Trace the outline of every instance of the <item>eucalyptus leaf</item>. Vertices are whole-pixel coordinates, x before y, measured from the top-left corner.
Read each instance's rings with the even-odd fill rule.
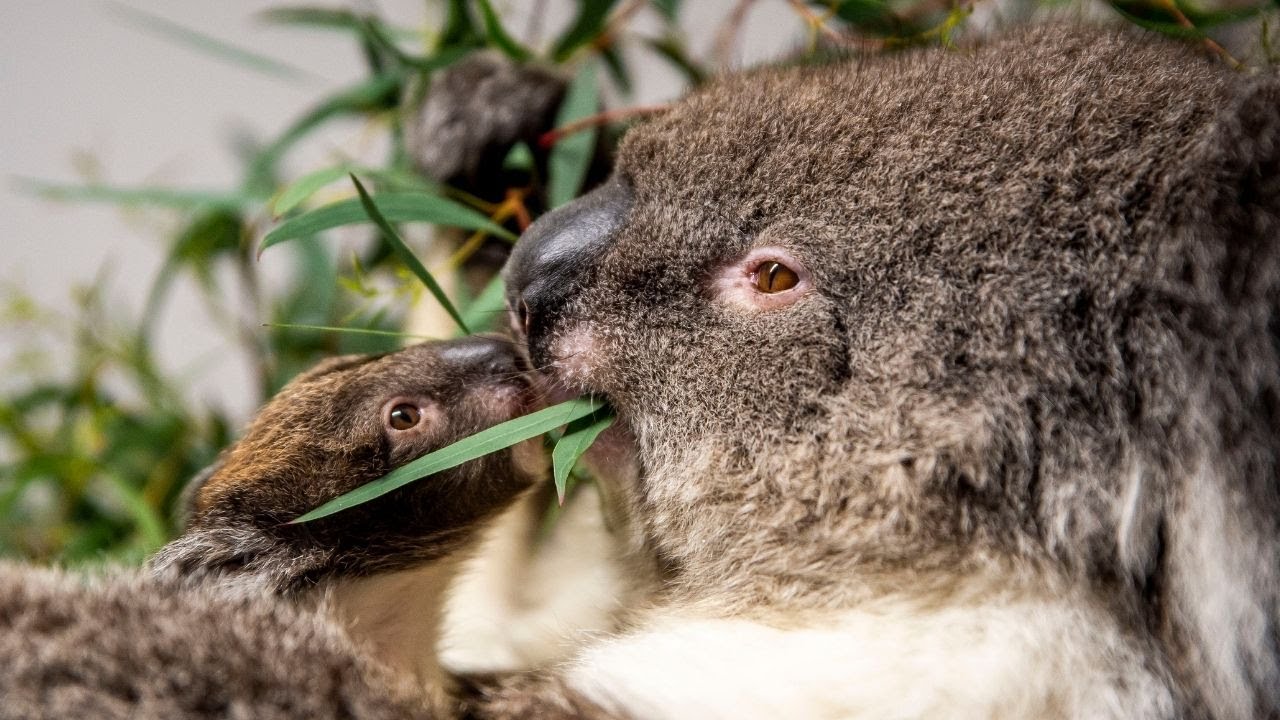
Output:
[[[563,505],[568,478],[574,466],[596,439],[598,435],[614,423],[616,416],[605,407],[598,413],[576,420],[567,427],[565,433],[556,443],[552,452],[553,476],[559,502]]]
[[[292,521],[291,524],[309,522],[370,501],[406,485],[431,475],[533,438],[584,417],[592,416],[606,407],[607,403],[601,399],[582,397],[562,403],[501,423],[419,458],[396,469],[382,478],[366,484],[326,503]]]
[[[349,175],[358,192],[363,209],[380,229],[384,239],[392,248],[401,260],[427,288],[459,326],[464,334],[469,334],[470,330],[460,314],[444,292],[443,289],[403,240],[395,229],[379,210],[376,204],[355,175]]]
[[[505,314],[505,287],[500,274],[494,277],[470,303],[461,311],[467,326],[481,331],[497,329],[498,322]]]
[[[155,14],[118,2],[108,2],[107,7],[120,18],[131,24],[154,34],[190,47],[210,55],[259,72],[290,80],[306,78],[317,79],[315,74],[284,62],[238,46]]]
[[[268,327],[286,329],[355,334],[373,335],[389,337],[406,338],[430,339],[424,336],[401,332],[368,328],[361,328],[319,325],[291,323],[264,323],[262,327]]]
[[[673,23],[677,21],[680,8],[680,0],[651,0],[652,4],[657,7],[666,20]]]
[[[532,56],[531,52],[518,43],[504,28],[498,15],[488,0],[477,0],[477,5],[479,6],[486,35],[495,46],[510,58],[519,62],[528,61]]]
[[[70,201],[104,202],[128,206],[149,205],[187,210],[202,209],[236,210],[255,204],[257,199],[247,193],[235,193],[195,190],[179,190],[155,187],[122,188],[103,185],[75,185],[51,183],[32,179],[18,178],[15,183],[19,189],[53,200]]]
[[[436,185],[411,172],[392,168],[381,168],[342,163],[334,166],[327,167],[308,173],[294,181],[277,193],[271,204],[272,214],[277,217],[287,214],[322,188],[340,180],[345,180],[350,172],[373,177],[384,183],[421,193],[434,193],[437,189]]]
[[[288,150],[326,121],[343,115],[364,114],[391,108],[397,104],[404,77],[402,69],[379,74],[342,90],[324,99],[296,120],[275,140],[254,157],[248,172],[248,187],[256,189],[264,185]]]
[[[362,22],[373,23],[381,33],[392,37],[409,40],[422,37],[422,33],[412,29],[391,25],[377,18],[367,18],[351,10],[308,6],[273,7],[258,14],[258,18],[269,23],[302,27],[349,31],[360,34]]]
[[[599,37],[604,29],[609,12],[615,4],[617,0],[578,0],[579,10],[573,23],[556,43],[551,56],[557,62],[563,62],[576,50]]]
[[[548,161],[548,186],[549,207],[555,208],[575,198],[583,186],[596,144],[598,128],[590,127],[570,134],[560,138],[551,151]],[[581,66],[571,82],[556,118],[556,126],[561,127],[596,113],[599,106],[598,88],[596,77],[596,61],[589,57]]]
[[[419,193],[380,193],[374,200],[379,212],[390,222],[423,222],[484,231],[508,240],[515,240],[514,235],[485,216],[457,202],[438,196]],[[312,235],[336,227],[369,222],[369,217],[358,198],[329,204],[285,221],[267,234],[260,245],[259,252],[282,242]]]

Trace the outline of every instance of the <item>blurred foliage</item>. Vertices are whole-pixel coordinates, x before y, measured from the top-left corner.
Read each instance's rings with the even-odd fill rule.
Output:
[[[0,554],[69,562],[103,559],[138,561],[175,532],[173,509],[185,481],[211,462],[236,432],[225,411],[196,402],[186,388],[191,374],[163,370],[152,352],[158,319],[177,279],[192,280],[232,350],[256,370],[256,397],[267,397],[300,370],[327,354],[392,350],[422,328],[413,319],[425,279],[451,290],[460,324],[482,330],[501,317],[502,288],[494,273],[511,241],[539,211],[574,198],[607,171],[609,147],[633,112],[601,112],[601,96],[629,101],[636,52],[653,54],[677,70],[691,87],[732,63],[739,34],[756,0],[727,0],[709,52],[690,50],[680,0],[576,0],[568,25],[553,37],[513,28],[501,2],[486,0],[426,0],[425,16],[443,18],[435,27],[402,28],[352,2],[354,8],[287,6],[261,13],[262,23],[314,33],[339,33],[358,46],[365,63],[365,78],[316,100],[270,142],[247,148],[241,184],[211,192],[162,187],[62,186],[26,180],[25,189],[50,198],[176,212],[181,218],[139,318],[120,317],[109,302],[106,275],[78,292],[75,317],[58,317],[10,288],[0,320],[25,338],[12,361],[0,414]],[[952,43],[980,19],[985,26],[1024,21],[1046,10],[1078,17],[1108,16],[1202,44],[1231,64],[1276,62],[1278,0],[1113,0],[1091,4],[1022,0],[761,0],[790,6],[801,56],[848,48],[881,52],[921,43]],[[538,143],[513,143],[494,178],[503,189],[497,196],[431,179],[410,152],[406,138],[437,73],[482,49],[558,71],[567,85],[553,125]],[[309,77],[311,72],[151,14],[112,2],[116,19],[250,71],[288,78]],[[388,139],[385,159],[371,164],[344,158],[290,176],[285,167],[288,154],[334,120],[357,120]],[[397,232],[371,232],[357,249],[341,254],[324,240],[334,228],[371,222],[348,176],[366,183],[378,215],[393,223],[447,226],[430,241],[447,245],[447,259],[422,264],[409,255],[428,249],[425,235],[406,234],[405,245],[387,244]],[[289,266],[293,273],[285,282],[264,283],[261,263]],[[431,335],[455,332],[445,325],[424,328]],[[526,3],[537,21],[542,2]]]

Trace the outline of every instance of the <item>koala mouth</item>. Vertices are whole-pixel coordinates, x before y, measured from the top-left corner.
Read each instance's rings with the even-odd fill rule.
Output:
[[[593,387],[592,374],[596,351],[589,327],[572,329],[565,333],[554,343],[551,361],[542,367],[534,367],[528,357],[527,345],[521,351],[530,368],[525,375],[540,398],[542,406],[550,406],[587,395],[613,402],[609,394]],[[624,414],[618,412],[615,405],[616,419],[612,426],[599,435],[582,459],[592,474],[606,482],[619,481],[636,476],[638,448],[632,425]]]

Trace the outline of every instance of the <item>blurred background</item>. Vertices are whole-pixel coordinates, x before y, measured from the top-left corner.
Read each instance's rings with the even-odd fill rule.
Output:
[[[0,269],[0,555],[73,563],[141,560],[174,532],[174,505],[184,482],[214,459],[257,405],[298,370],[329,354],[390,349],[420,336],[445,336],[457,331],[435,300],[370,228],[346,173],[358,175],[476,330],[500,316],[500,288],[493,279],[511,241],[535,215],[584,191],[607,173],[611,148],[627,126],[711,76],[776,60],[811,60],[851,52],[896,52],[919,44],[955,44],[1000,27],[1058,14],[1079,21],[1131,23],[1181,38],[1247,73],[1280,61],[1280,0],[1036,2],[1029,0],[359,0],[309,5],[260,0],[184,4],[155,0],[7,2],[0,9],[0,129],[0,236],[5,250]],[[495,128],[458,119],[466,108],[505,106],[519,122]]]

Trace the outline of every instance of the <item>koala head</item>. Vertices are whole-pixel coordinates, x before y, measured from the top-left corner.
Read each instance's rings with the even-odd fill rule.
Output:
[[[1130,36],[1053,27],[1016,34],[969,51],[933,51],[756,72],[718,81],[623,138],[613,178],[591,195],[539,219],[518,244],[506,271],[513,326],[526,338],[534,364],[571,389],[606,395],[635,441],[639,480],[630,487],[646,540],[673,571],[672,587],[752,601],[845,605],[886,583],[954,576],[957,569],[1023,562],[1053,564],[1079,574],[1139,573],[1149,570],[1165,489],[1150,481],[1123,529],[1121,505],[1134,472],[1159,476],[1204,449],[1203,427],[1225,398],[1258,391],[1256,368],[1275,369],[1276,349],[1264,329],[1221,366],[1222,387],[1209,387],[1209,358],[1276,314],[1277,83],[1235,75],[1185,46]],[[1237,372],[1244,354],[1251,365],[1249,390]]]
[[[339,357],[324,362],[290,382],[260,410],[240,440],[227,450],[207,475],[190,488],[190,515],[184,535],[159,553],[152,566],[173,566],[182,574],[221,573],[256,577],[270,586],[290,588],[337,575],[355,576],[408,567],[444,556],[473,538],[482,522],[509,504],[541,474],[541,447],[528,443],[495,453],[408,485],[372,501],[305,524],[289,525],[289,521],[416,458],[531,409],[539,399],[524,376],[524,363],[509,341],[478,337],[455,341],[426,343],[384,355]]]

